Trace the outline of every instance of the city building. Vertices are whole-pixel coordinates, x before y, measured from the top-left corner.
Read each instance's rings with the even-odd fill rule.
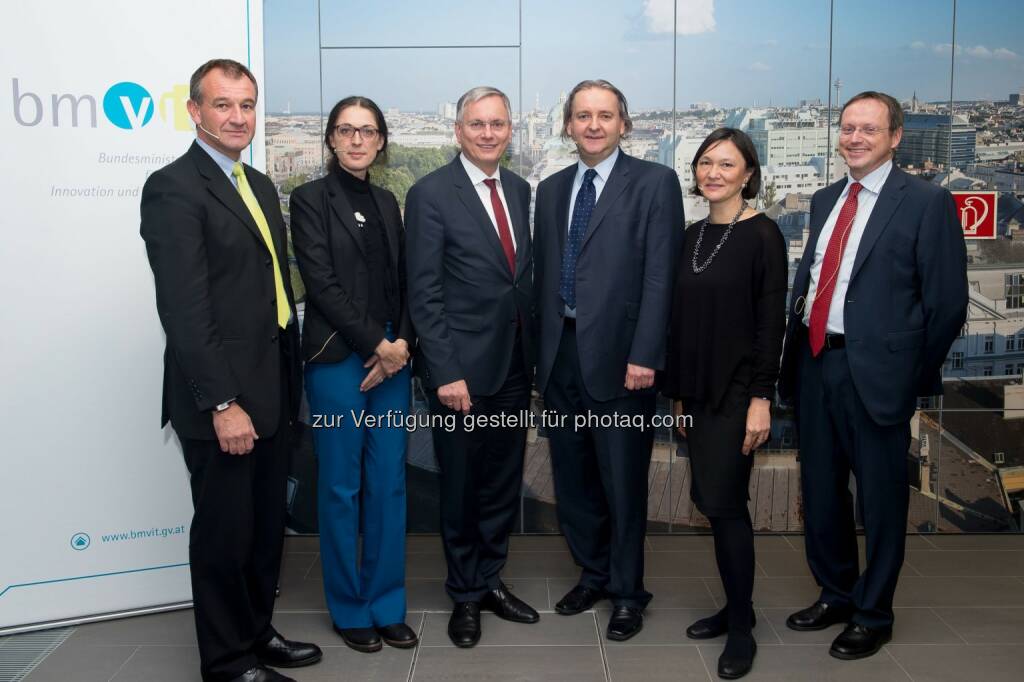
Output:
[[[977,129],[964,115],[955,114],[951,117],[944,114],[907,113],[904,118],[904,132],[896,154],[896,162],[901,166],[920,166],[927,162],[932,162],[946,168],[951,167],[965,169],[974,165],[975,161]]]

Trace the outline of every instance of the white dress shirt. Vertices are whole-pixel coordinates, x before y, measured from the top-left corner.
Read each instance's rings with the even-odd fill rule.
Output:
[[[863,186],[857,196],[857,210],[841,260],[836,283],[833,293],[826,325],[826,333],[844,334],[844,310],[847,291],[856,257],[863,234],[880,192],[888,177],[892,168],[892,160],[890,160],[858,181],[848,176],[847,184],[841,193],[823,227],[816,244],[813,263],[810,273],[811,278],[803,313],[803,323],[809,326],[809,315],[815,299],[817,286],[823,263],[824,255],[833,232],[840,212],[848,196],[850,184],[858,182]]]
[[[504,209],[509,226],[514,252],[517,248],[515,232],[500,178],[500,168],[495,171],[493,175],[487,175],[478,167],[468,160],[464,155],[460,153],[460,159],[489,217],[497,235],[501,237],[490,196],[490,188],[483,182],[488,179],[495,179],[497,192]]]
[[[227,176],[232,185],[237,189],[237,179],[233,174],[233,168],[236,161],[232,159],[210,145],[197,136],[196,142],[215,162]]]

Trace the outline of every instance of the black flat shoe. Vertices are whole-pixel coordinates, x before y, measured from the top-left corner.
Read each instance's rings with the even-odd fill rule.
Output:
[[[643,617],[642,610],[637,607],[621,606],[615,606],[609,621],[607,629],[607,639],[615,641],[624,641],[630,639],[641,631],[643,626]]]
[[[385,626],[377,626],[375,629],[385,643],[389,646],[402,649],[413,648],[418,644],[418,637],[411,627],[404,623],[396,623]]]
[[[847,622],[852,614],[850,609],[837,607],[818,601],[810,607],[792,614],[786,619],[786,624],[790,629],[798,631],[814,631],[826,629],[834,624]]]
[[[532,624],[539,620],[539,614],[533,608],[511,593],[503,583],[499,581],[499,585],[484,596],[480,604],[481,608],[495,613],[498,617],[512,622]]]
[[[262,665],[249,669],[240,675],[233,678],[228,682],[296,682],[293,678],[287,677],[269,668]]]
[[[261,664],[268,666],[288,668],[302,667],[314,664],[320,661],[322,657],[322,650],[315,644],[286,640],[280,634],[276,634],[270,640],[254,648],[254,653]]]
[[[728,619],[727,608],[724,608],[717,613],[709,617],[698,620],[689,626],[686,630],[686,636],[691,639],[696,639],[698,640],[716,638],[728,632]],[[752,609],[751,614],[751,627],[756,626],[756,616]]]
[[[601,590],[582,585],[575,585],[555,606],[555,611],[562,615],[575,615],[592,608],[599,601],[607,597],[605,593]]]
[[[881,629],[872,629],[856,623],[850,623],[838,637],[833,641],[829,652],[833,657],[844,660],[856,660],[872,656],[891,640],[892,632],[891,628]]]
[[[480,606],[478,602],[460,602],[455,604],[453,611],[448,624],[448,635],[455,646],[462,648],[469,648],[475,646],[479,641],[481,636],[480,617]]]
[[[725,648],[718,661],[717,673],[720,678],[727,679],[737,679],[744,676],[750,672],[757,649],[756,642],[750,634],[740,634],[730,633]]]
[[[340,628],[334,625],[334,630],[341,636],[346,645],[355,650],[365,653],[372,653],[380,651],[383,647],[382,640],[374,628]]]

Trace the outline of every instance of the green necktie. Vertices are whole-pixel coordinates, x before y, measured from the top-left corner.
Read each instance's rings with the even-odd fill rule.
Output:
[[[282,329],[286,328],[290,317],[290,311],[276,252],[266,218],[247,180],[242,163],[236,162],[232,169],[232,174],[237,180],[237,188],[242,199],[256,223],[271,256],[274,274],[278,324]]]

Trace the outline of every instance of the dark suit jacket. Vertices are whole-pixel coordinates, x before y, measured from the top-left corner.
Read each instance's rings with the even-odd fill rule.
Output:
[[[594,400],[604,401],[630,394],[624,386],[628,362],[656,370],[663,370],[675,267],[682,242],[684,220],[681,189],[677,175],[671,168],[630,157],[621,150],[591,217],[577,260],[577,345],[586,390]],[[543,181],[538,188],[535,209],[536,282],[540,336],[538,344],[537,389],[545,391],[562,333],[564,304],[559,291],[562,254],[567,234],[572,184],[578,165],[574,164]]]
[[[534,327],[532,246],[528,223],[530,192],[528,182],[502,167],[500,177],[517,246],[515,276],[511,273],[497,233],[458,156],[451,163],[420,179],[408,193],[406,202],[407,268],[411,316],[419,340],[415,371],[431,389],[462,379],[467,382],[470,395],[491,396],[501,388],[509,372],[518,323],[522,325],[522,343],[526,368],[532,368]]]
[[[858,394],[872,418],[882,426],[906,422],[916,410],[916,396],[942,394],[940,371],[947,352],[966,320],[968,293],[965,241],[953,198],[948,191],[893,167],[872,211],[858,249],[844,307],[844,328],[850,369]],[[793,283],[779,389],[782,399],[792,400],[797,393],[797,361],[807,333],[801,308],[809,287],[818,236],[846,184],[845,179],[816,192],[812,198],[809,239]]]
[[[149,176],[141,197],[141,230],[154,276],[158,311],[166,336],[162,425],[170,421],[180,438],[215,439],[211,411],[216,405],[233,398],[249,414],[257,434],[265,438],[277,433],[283,399],[293,420],[298,408],[300,385],[297,324],[290,324],[287,333],[278,328],[272,260],[257,226],[231,181],[203,149],[194,142],[185,155]],[[276,191],[269,178],[246,165],[245,173],[270,227],[294,321],[295,313],[287,266],[285,227]],[[286,343],[295,361],[285,369],[289,381],[287,395],[282,395],[281,343]]]
[[[322,178],[305,184],[292,191],[290,202],[291,227],[294,250],[306,290],[306,304],[303,323],[302,346],[304,359],[308,362],[340,362],[355,352],[364,360],[369,358],[385,335],[385,327],[368,316],[368,274],[364,239],[354,218],[353,210],[335,172]],[[385,226],[392,265],[399,279],[400,312],[395,331],[397,337],[405,339],[412,351],[414,341],[408,306],[404,261],[405,237],[400,210],[394,194],[371,184],[371,191]]]

